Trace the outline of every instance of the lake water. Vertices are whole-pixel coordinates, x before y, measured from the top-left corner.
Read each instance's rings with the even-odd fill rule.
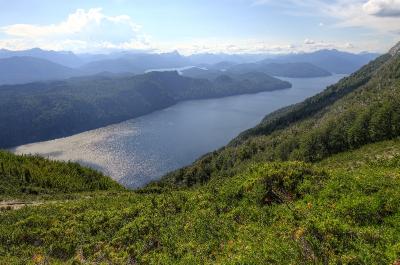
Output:
[[[329,77],[300,79],[282,78],[292,83],[293,87],[289,89],[248,95],[242,95],[215,99],[187,101],[157,112],[121,123],[50,141],[34,143],[17,147],[10,151],[19,154],[38,154],[51,159],[76,161],[84,165],[92,167],[101,171],[115,179],[125,186],[135,188],[157,179],[168,172],[191,163],[200,156],[206,153],[222,147],[241,132],[256,125],[267,114],[281,107],[298,102],[321,91],[329,85],[337,82],[344,75],[334,75]]]

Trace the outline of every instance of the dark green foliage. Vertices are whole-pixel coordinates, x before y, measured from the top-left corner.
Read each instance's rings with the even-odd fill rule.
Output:
[[[291,87],[289,83],[265,75],[248,77],[230,82],[213,82],[206,80],[183,77],[174,72],[153,72],[143,75],[124,77],[110,77],[100,76],[69,79],[70,80],[41,83],[36,83],[14,86],[0,86],[0,147],[10,147],[22,144],[67,136],[76,133],[137,117],[172,105],[182,100],[220,97],[244,93],[253,93]]]
[[[85,168],[76,163],[67,163],[52,161],[36,156],[17,156],[7,152],[0,151],[0,197],[7,197],[20,195],[24,194],[29,195],[37,195],[67,193],[89,191],[112,190],[123,190],[122,187],[111,179],[98,172],[91,169]]]

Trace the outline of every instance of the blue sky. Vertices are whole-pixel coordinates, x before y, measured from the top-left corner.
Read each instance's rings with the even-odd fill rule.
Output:
[[[71,50],[77,52],[104,52],[116,50],[142,50],[158,52],[165,52],[175,50],[185,54],[205,52],[250,53],[265,52],[274,53],[308,51],[326,48],[334,48],[356,52],[365,51],[374,51],[383,52],[400,39],[400,0],[283,0],[277,1],[267,0],[129,0],[78,1],[74,0],[0,0],[0,47],[15,50],[35,47],[57,50]]]

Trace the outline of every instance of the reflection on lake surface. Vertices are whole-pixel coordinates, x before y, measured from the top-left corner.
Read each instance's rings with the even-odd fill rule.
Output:
[[[281,107],[298,102],[321,91],[327,86],[337,82],[344,75],[334,75],[329,77],[300,79],[282,78],[292,83],[293,87],[289,89],[248,95],[242,95],[216,99],[187,101],[157,112],[121,123],[63,138],[50,141],[35,143],[16,147],[12,151],[18,154],[38,154],[52,159],[76,161],[80,163],[97,169],[112,177],[128,187],[138,187],[158,178],[167,172],[189,164],[202,155],[223,146],[245,129],[253,127],[267,114]]]

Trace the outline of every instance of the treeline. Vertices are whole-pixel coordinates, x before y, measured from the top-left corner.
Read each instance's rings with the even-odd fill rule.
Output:
[[[182,100],[221,97],[247,93],[254,93],[291,87],[290,83],[265,75],[249,75],[239,78],[231,77],[227,79],[221,77],[213,82],[205,79],[197,79],[180,76],[177,72],[152,72],[144,75],[117,77],[98,76],[77,78],[61,81],[32,83],[22,85],[0,86],[0,148],[11,147],[27,143],[52,139],[67,136],[84,131],[127,120],[173,105]]]
[[[351,149],[360,147],[366,144],[394,138],[400,135],[400,99],[393,99],[380,103],[376,103],[364,110],[354,113],[347,113],[335,119],[328,121],[322,128],[318,128],[311,132],[306,134],[301,140],[298,153],[292,157],[287,153],[282,155],[281,159],[301,157],[307,161],[317,161],[330,155]]]

